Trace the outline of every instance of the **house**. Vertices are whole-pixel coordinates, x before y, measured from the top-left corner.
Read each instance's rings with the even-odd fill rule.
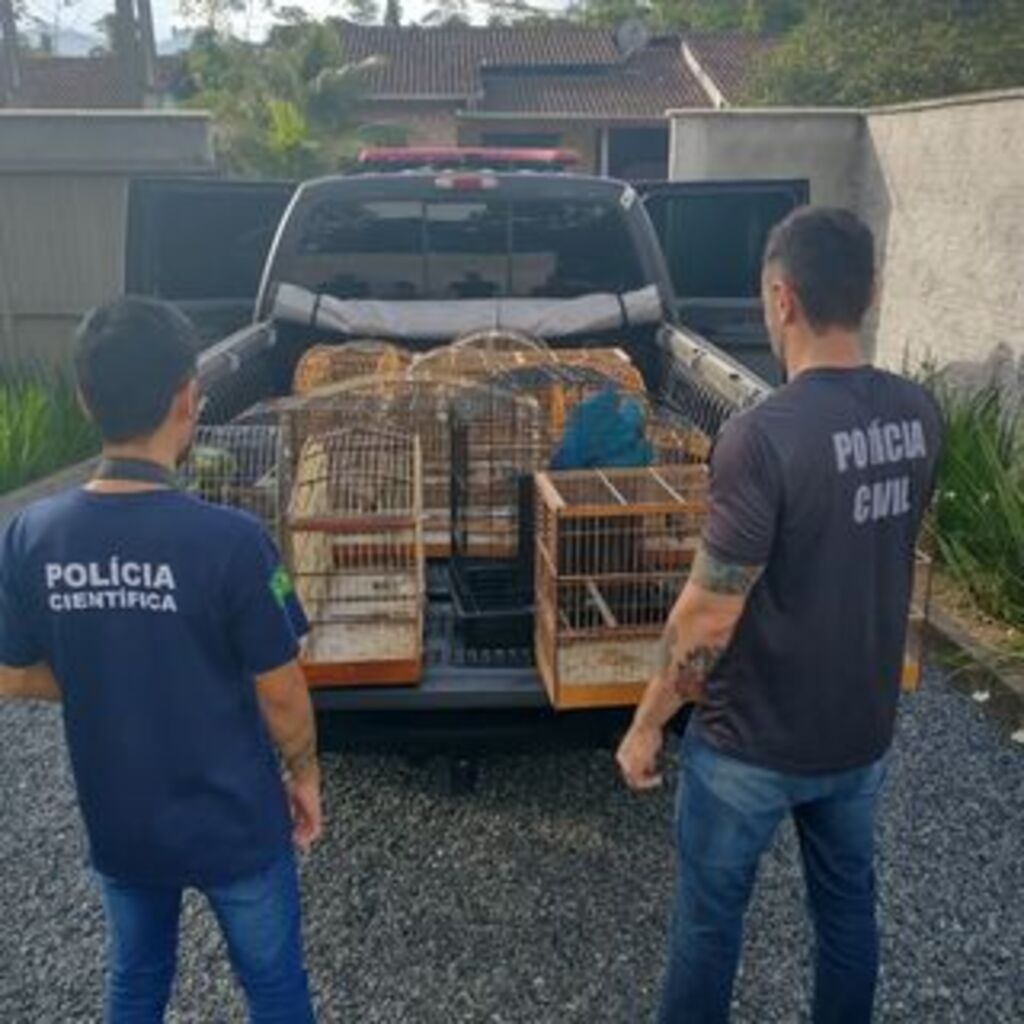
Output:
[[[172,57],[158,57],[156,64],[156,86],[154,94],[143,100],[138,87],[127,81],[124,72],[115,57],[108,55],[84,57],[30,54],[21,56],[18,66],[20,81],[12,102],[7,105],[12,109],[69,109],[97,110],[168,106],[175,81],[180,74],[180,60]]]
[[[668,163],[668,109],[725,108],[738,95],[746,75],[773,43],[769,38],[737,34],[672,34],[652,37],[635,21],[616,31],[559,23],[513,27],[394,27],[361,25],[337,21],[347,58],[352,62],[368,62],[363,117],[372,123],[402,128],[409,144],[563,147],[580,152],[582,169],[629,179],[664,178]]]

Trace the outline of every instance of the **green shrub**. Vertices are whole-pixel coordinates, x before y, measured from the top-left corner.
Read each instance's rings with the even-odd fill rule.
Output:
[[[34,368],[0,373],[0,493],[5,493],[82,459],[98,450],[97,435],[80,408],[74,387],[68,375],[51,369]]]
[[[970,592],[981,610],[1019,629],[1024,623],[1024,420],[1019,407],[1012,409],[994,384],[971,393],[959,392],[948,386],[934,387],[942,407],[945,424],[944,452],[940,464],[933,524],[938,555],[958,582]]]

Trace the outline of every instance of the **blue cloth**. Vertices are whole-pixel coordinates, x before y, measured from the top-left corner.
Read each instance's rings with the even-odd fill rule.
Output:
[[[878,937],[875,914],[874,832],[877,804],[886,769],[885,757],[866,767],[828,775],[785,774],[723,755],[703,739],[699,721],[692,720],[684,738],[677,820],[679,870],[670,946],[670,961],[659,1017],[661,1024],[726,1024],[742,941],[742,924],[761,853],[768,847],[781,820],[793,814],[803,859],[810,911],[817,938],[813,1024],[865,1024],[871,1020],[878,965]]]
[[[311,1024],[314,1020],[302,951],[299,894],[294,856],[290,851],[261,872],[237,881],[203,889],[226,940],[231,963],[245,993],[252,1024]],[[100,876],[110,939],[105,1024],[161,1024],[174,980],[182,892],[181,888],[135,886]]]
[[[297,655],[297,637],[308,628],[271,541],[255,518],[172,491],[102,494],[76,490],[28,508],[11,523],[0,541],[0,663],[18,666],[42,660],[50,665],[62,691],[66,738],[95,868],[108,876],[141,884],[216,884],[253,874],[290,847],[290,817],[277,763],[258,705],[253,677],[286,663]]]
[[[636,467],[649,465],[653,457],[653,450],[645,435],[645,412],[641,403],[634,399],[622,396],[614,389],[606,389],[587,399],[574,408],[568,419],[560,445],[552,457],[551,468],[557,470],[609,467]]]

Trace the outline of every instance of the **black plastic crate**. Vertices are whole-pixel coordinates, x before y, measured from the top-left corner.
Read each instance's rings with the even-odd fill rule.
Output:
[[[463,644],[468,650],[491,650],[530,649],[533,641],[534,593],[530,577],[522,572],[518,562],[479,561],[460,559],[450,565],[451,597],[456,629]]]

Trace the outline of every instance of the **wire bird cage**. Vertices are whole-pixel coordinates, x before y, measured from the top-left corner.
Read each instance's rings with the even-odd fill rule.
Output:
[[[571,366],[555,362],[500,371],[492,379],[494,385],[507,391],[532,395],[540,403],[546,432],[552,449],[560,441],[569,413],[580,403],[605,390],[619,390],[615,380],[604,373],[589,366]]]
[[[519,332],[496,329],[475,332],[461,337],[450,344],[434,348],[416,358],[410,367],[409,374],[416,379],[436,379],[487,380],[503,370],[524,366],[556,362],[555,354],[540,340]]]
[[[323,386],[361,377],[404,371],[411,361],[411,355],[407,350],[393,343],[373,340],[357,340],[335,345],[317,344],[308,349],[299,360],[293,375],[293,394],[305,395]]]
[[[619,470],[591,470],[536,474],[535,658],[551,702],[558,709],[635,704],[656,668],[658,640],[667,616],[688,575],[706,510],[707,475],[704,466],[674,466]]]
[[[614,347],[596,347],[592,348],[566,349],[558,350],[556,354],[558,362],[563,366],[588,368],[597,372],[614,383],[623,392],[635,395],[645,395],[646,386],[642,375],[622,348]]]
[[[425,585],[421,506],[421,464],[418,438],[358,427],[305,436],[296,463],[287,519],[288,550],[297,593],[312,627],[301,652],[303,666],[310,684],[394,685],[415,683],[421,676]]]
[[[901,688],[906,692],[916,691],[920,684],[923,658],[925,653],[925,640],[926,628],[930,613],[933,563],[931,557],[919,550],[916,554],[913,575],[907,634],[901,681]]]
[[[280,436],[278,428],[272,425],[227,425],[197,427],[192,447],[181,470],[182,485],[186,491],[210,502],[242,509],[257,517],[276,540],[280,541],[279,514],[281,492],[279,484]]]
[[[540,407],[535,399],[483,385],[455,397],[451,402],[452,536],[450,575],[452,603],[464,644],[471,647],[529,648],[533,604],[532,581],[532,474],[546,465],[549,448]]]
[[[430,558],[448,558],[451,544],[451,451],[449,405],[454,397],[473,388],[473,382],[453,380],[414,380],[402,375],[392,374],[359,379],[334,385],[300,398],[293,398],[279,405],[286,455],[292,464],[307,438],[355,424],[360,424],[418,438],[422,459],[422,503],[425,551]]]
[[[703,431],[693,426],[689,426],[678,417],[670,412],[655,409],[649,412],[646,425],[646,436],[653,450],[653,464],[658,465],[681,465],[704,464],[710,458],[711,440]]]

